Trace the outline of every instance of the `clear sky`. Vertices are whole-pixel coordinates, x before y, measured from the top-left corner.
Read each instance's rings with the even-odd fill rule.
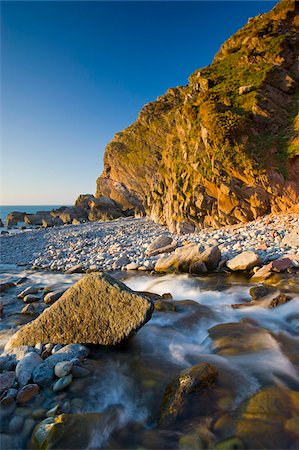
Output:
[[[261,1],[250,1],[146,2],[53,2],[34,1],[30,2],[1,2],[1,21],[1,123],[2,131],[1,154],[1,191],[0,204],[71,204],[80,193],[94,193],[96,180],[103,168],[102,160],[105,147],[115,134],[133,122],[142,106],[162,94],[170,87],[187,84],[188,77],[193,71],[210,63],[222,43],[246,23],[248,18],[271,9],[276,2]]]

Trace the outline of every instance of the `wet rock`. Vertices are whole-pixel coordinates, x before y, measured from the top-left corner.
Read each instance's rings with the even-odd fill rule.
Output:
[[[9,356],[10,358],[11,359],[17,362],[24,357],[27,353],[34,352],[34,348],[32,346],[22,345],[21,346],[17,346],[13,348],[6,348],[5,346],[5,350],[2,355],[3,356]]]
[[[218,376],[218,372],[215,367],[208,363],[201,363],[181,372],[178,377],[173,380],[166,389],[161,406],[160,424],[164,424],[176,418],[183,409],[186,397],[193,392],[198,392],[214,384]]]
[[[15,381],[16,376],[14,371],[8,371],[1,374],[0,375],[0,394],[6,390],[12,387]]]
[[[6,397],[16,398],[18,391],[17,389],[11,388],[9,389],[8,389],[6,393]]]
[[[72,380],[72,374],[69,374],[60,378],[55,383],[53,387],[53,391],[56,392],[63,390],[71,384]]]
[[[168,301],[163,299],[159,299],[155,301],[154,302],[154,307],[156,311],[163,312],[174,312],[176,311],[176,307],[175,302]]]
[[[38,342],[66,343],[91,343],[105,345],[116,345],[134,333],[150,319],[154,307],[150,300],[135,293],[123,284],[107,274],[98,274],[94,273],[86,275],[72,287],[65,292],[61,298],[48,308],[36,319],[22,328],[12,336],[5,348],[9,348],[23,344],[34,345]]]
[[[17,400],[17,403],[22,404],[26,403],[36,396],[38,394],[39,390],[39,386],[36,384],[29,384],[25,386],[18,392],[16,400]]]
[[[273,338],[267,330],[257,327],[248,323],[225,323],[214,326],[208,330],[209,335],[213,341],[214,350],[219,354],[225,356],[243,354],[270,349],[273,349]]]
[[[270,301],[269,307],[274,308],[280,305],[284,304],[292,299],[284,294],[280,294]]]
[[[83,265],[79,264],[76,265],[70,268],[65,272],[66,274],[83,273],[85,272],[85,269]]]
[[[261,286],[255,286],[251,288],[249,292],[253,300],[259,300],[265,297],[266,297],[274,291],[275,291],[275,288],[268,286],[263,285]]]
[[[293,262],[288,258],[283,258],[270,262],[269,264],[265,265],[258,270],[251,278],[250,281],[262,281],[267,279],[271,277],[274,273],[278,273],[283,272],[289,269],[293,268]]]
[[[51,292],[47,293],[44,298],[44,303],[49,304],[51,304],[58,300],[65,292],[67,290],[65,289],[57,291],[53,292]]]
[[[59,404],[58,404],[56,405],[52,408],[46,412],[46,416],[49,417],[54,417],[62,413],[61,408]]]
[[[190,265],[189,272],[193,274],[204,274],[208,272],[208,270],[205,263],[203,261],[199,261]]]
[[[261,260],[257,254],[251,251],[246,251],[239,254],[233,258],[229,260],[228,260],[226,264],[228,268],[234,271],[247,271],[252,269],[253,267],[258,266],[261,264]]]
[[[37,302],[42,298],[40,296],[32,295],[26,295],[23,299],[24,303],[28,303],[26,304]]]
[[[42,408],[38,409],[37,409],[32,412],[32,418],[35,420],[40,420],[46,417],[46,409]]]
[[[128,264],[127,263],[126,270],[138,270],[139,266],[139,264],[132,262]]]
[[[45,308],[44,306],[40,304],[35,304],[31,303],[29,304],[28,304],[22,308],[21,313],[25,315],[32,316],[38,316]]]
[[[72,370],[72,363],[69,361],[63,361],[56,364],[54,370],[55,375],[60,378],[64,377],[69,374]]]
[[[54,418],[47,418],[35,427],[32,437],[32,442],[33,448],[40,449],[69,449],[80,450],[84,448],[90,448],[91,438],[96,444],[97,448],[101,448],[107,443],[107,439],[113,429],[118,426],[119,422],[120,408],[114,407],[102,413],[70,414],[63,414]]]
[[[52,351],[52,355],[53,354],[59,351],[63,347],[62,344],[57,344],[53,347]]]
[[[270,386],[263,389],[254,395],[249,399],[241,412],[241,416],[236,423],[236,435],[244,442],[245,448],[285,448],[287,443],[287,448],[294,448],[298,442],[296,437],[288,435],[284,426],[285,422],[297,416],[299,412],[298,406],[299,404],[299,393],[294,391],[289,391],[274,386]]]
[[[15,284],[12,282],[9,281],[7,282],[0,283],[0,292],[3,292],[11,288],[11,287],[15,287]]]
[[[18,298],[23,299],[28,295],[35,295],[39,293],[39,288],[36,286],[29,286],[18,295]]]
[[[38,367],[43,361],[42,359],[36,352],[33,352],[26,354],[18,363],[16,367],[16,374],[19,384],[21,387],[27,384],[30,379],[31,379],[33,372],[37,366]]]

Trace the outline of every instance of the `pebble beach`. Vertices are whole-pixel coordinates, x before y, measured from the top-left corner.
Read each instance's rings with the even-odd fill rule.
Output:
[[[149,245],[157,238],[161,236],[170,236],[176,241],[178,247],[191,242],[204,246],[217,245],[221,251],[222,259],[227,260],[244,251],[253,251],[257,253],[264,264],[290,253],[299,256],[299,247],[290,245],[284,238],[287,234],[299,228],[299,216],[297,212],[293,214],[269,215],[240,226],[220,228],[216,230],[204,229],[196,233],[181,235],[173,235],[164,227],[157,224],[146,218],[124,218],[112,221],[102,222],[90,222],[78,225],[69,225],[44,229],[25,230],[16,234],[3,235],[0,239],[1,251],[1,262],[5,264],[14,264],[29,265],[41,269],[65,271],[76,265],[81,264],[85,270],[115,270],[119,269],[152,270],[161,254],[154,256],[147,256],[146,251]]]

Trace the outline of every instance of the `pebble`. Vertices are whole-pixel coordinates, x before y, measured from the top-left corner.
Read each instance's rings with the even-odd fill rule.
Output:
[[[12,387],[15,381],[16,376],[14,371],[8,371],[1,374],[0,375],[0,394],[6,390]]]
[[[15,415],[10,421],[8,425],[8,430],[10,434],[14,434],[21,431],[22,428],[25,420],[23,416],[21,416]]]
[[[58,381],[54,384],[53,389],[54,392],[58,392],[64,389],[70,385],[72,381],[72,374],[70,374],[68,375],[58,379]]]
[[[25,386],[18,392],[16,400],[17,400],[17,403],[21,404],[25,403],[29,401],[37,395],[39,391],[39,386],[36,384],[29,384]]]
[[[58,363],[57,363],[54,369],[54,372],[57,377],[61,378],[66,376],[71,373],[72,369],[72,363],[69,361],[63,361]]]
[[[27,384],[29,380],[30,380],[35,369],[37,367],[43,362],[42,358],[35,352],[31,352],[31,353],[26,354],[18,363],[16,367],[16,376],[21,387]]]
[[[89,375],[90,374],[89,370],[83,367],[77,366],[73,366],[71,370],[71,372],[74,378],[83,378]]]
[[[56,353],[58,351],[63,347],[62,344],[57,344],[53,347],[52,352],[52,354]]]

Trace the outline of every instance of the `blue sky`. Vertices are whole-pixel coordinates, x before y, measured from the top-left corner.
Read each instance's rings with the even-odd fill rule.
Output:
[[[275,2],[266,1],[132,2],[29,2],[1,2],[1,101],[2,105],[1,116],[2,139],[1,146],[1,191],[0,204],[71,204],[80,193],[94,193],[96,180],[103,167],[102,161],[105,147],[115,134],[133,122],[142,106],[162,94],[170,87],[186,84],[188,77],[193,71],[210,63],[222,43],[232,34],[244,25],[249,17],[268,11],[274,6]]]

